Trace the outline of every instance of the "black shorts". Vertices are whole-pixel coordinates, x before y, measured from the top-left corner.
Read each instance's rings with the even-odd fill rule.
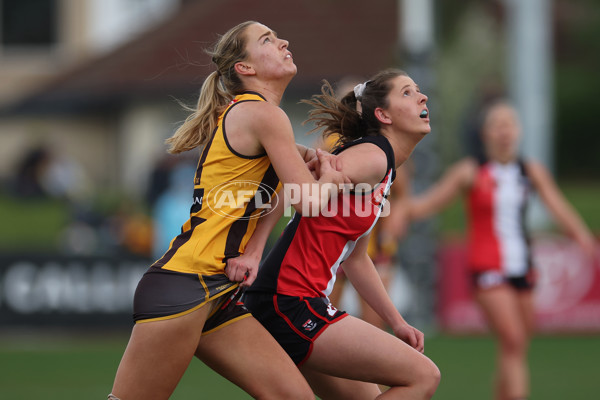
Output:
[[[247,292],[243,298],[244,303],[254,316],[273,336],[298,366],[305,362],[311,354],[313,343],[322,332],[329,326],[347,316],[346,312],[338,310],[330,304],[327,298],[297,297],[261,292]]]
[[[473,272],[471,275],[472,284],[474,288],[481,289],[488,289],[505,284],[507,284],[515,289],[515,290],[520,291],[532,290],[535,286],[535,281],[533,271],[524,276],[512,277],[505,276],[501,271],[493,270],[487,270],[489,271]]]
[[[244,318],[252,316],[249,310],[245,306],[241,300],[242,290],[238,287],[232,294],[224,296],[216,300],[217,304],[207,319],[203,328],[202,335],[206,335],[216,331],[232,323],[240,320]]]
[[[198,274],[177,272],[151,266],[138,283],[134,298],[134,309],[133,318],[136,323],[140,323],[168,319],[188,314],[198,309],[214,299],[217,303],[212,304],[213,309],[206,322],[202,332],[207,333],[212,332],[225,325],[250,315],[248,311],[239,300],[239,295],[234,298],[235,292],[231,292],[237,288],[236,283],[229,281],[225,275],[207,276],[202,276]]]

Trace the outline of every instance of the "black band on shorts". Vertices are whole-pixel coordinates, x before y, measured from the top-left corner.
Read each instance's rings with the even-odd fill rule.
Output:
[[[328,299],[319,297],[313,298],[297,297],[261,292],[248,292],[244,297],[244,303],[252,313],[252,314],[271,334],[279,343],[298,366],[302,365],[310,355],[313,343],[327,327],[348,315],[346,312],[338,310],[329,303]]]
[[[510,277],[505,276],[501,271],[493,270],[487,270],[489,271],[473,272],[471,275],[472,284],[474,288],[485,290],[505,284],[507,284],[518,291],[532,290],[535,286],[535,281],[533,272],[531,270],[526,276]]]
[[[202,335],[206,335],[215,332],[215,331],[241,319],[251,316],[250,311],[245,306],[241,300],[241,297],[244,291],[239,287],[230,295],[224,296],[225,300],[216,300],[220,303],[215,311],[209,316],[204,325]]]

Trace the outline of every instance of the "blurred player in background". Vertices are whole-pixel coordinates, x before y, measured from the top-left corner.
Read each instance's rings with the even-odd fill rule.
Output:
[[[499,343],[495,399],[500,400],[525,400],[529,394],[529,377],[527,357],[527,350],[534,327],[534,309],[532,292],[535,284],[535,273],[531,260],[530,244],[525,225],[525,214],[528,201],[535,190],[561,227],[577,242],[588,256],[593,257],[595,240],[586,225],[563,196],[549,172],[540,163],[521,159],[519,155],[519,141],[521,129],[517,113],[513,106],[504,100],[496,100],[486,107],[482,115],[480,131],[485,158],[481,160],[469,157],[450,167],[437,184],[421,195],[411,198],[410,214],[412,219],[422,219],[440,211],[460,194],[464,195],[469,222],[468,245],[468,260],[475,298]]]

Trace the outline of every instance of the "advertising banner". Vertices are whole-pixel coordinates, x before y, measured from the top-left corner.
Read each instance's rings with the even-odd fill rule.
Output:
[[[537,332],[548,333],[593,333],[600,332],[600,267],[597,256],[594,262],[586,259],[575,242],[560,236],[545,236],[534,238],[532,248],[533,262],[536,268],[537,282],[534,294],[536,313]],[[486,330],[482,315],[473,300],[469,278],[466,268],[466,247],[463,241],[448,241],[442,244],[439,253],[439,262],[437,314],[441,329],[446,332],[457,333],[465,333],[482,332]]]
[[[138,281],[150,264],[150,260],[144,259],[106,258],[98,257],[21,256],[0,256],[0,327],[19,326],[99,326],[132,325],[132,300]]]

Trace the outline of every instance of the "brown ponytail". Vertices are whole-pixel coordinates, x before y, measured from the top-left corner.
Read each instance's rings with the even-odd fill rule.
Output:
[[[388,95],[392,89],[392,81],[395,77],[408,75],[403,71],[396,69],[388,69],[380,72],[366,82],[359,100],[352,90],[339,100],[335,96],[331,85],[325,80],[321,89],[321,94],[312,96],[310,100],[300,101],[313,107],[309,112],[309,118],[303,123],[314,122],[315,126],[311,131],[323,129],[324,138],[335,134],[339,137],[336,145],[344,144],[364,136],[375,136],[380,135],[380,124],[375,115],[375,108],[388,108]]]
[[[353,91],[349,93],[340,100],[335,96],[334,91],[331,85],[328,81],[324,80],[321,90],[321,94],[312,96],[310,100],[301,100],[302,103],[312,106],[308,118],[303,124],[310,122],[314,122],[315,126],[311,131],[323,129],[322,133],[323,137],[335,136],[337,140],[336,146],[350,141],[359,137],[364,130],[363,121],[357,109],[357,101]]]

